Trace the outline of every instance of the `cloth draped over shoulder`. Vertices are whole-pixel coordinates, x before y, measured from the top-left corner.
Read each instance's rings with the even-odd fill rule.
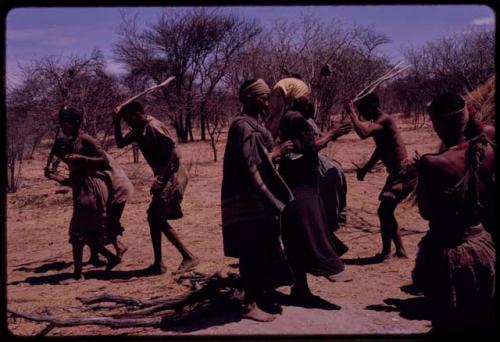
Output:
[[[479,221],[479,203],[477,195],[478,169],[485,147],[480,138],[475,141],[469,141],[469,147],[466,152],[467,170],[464,176],[455,186],[443,190],[438,194],[442,219],[430,219],[429,230],[419,243],[415,267],[412,273],[413,283],[422,291],[434,308],[436,324],[441,329],[453,329],[458,326],[462,329],[475,329],[492,324],[496,277],[495,273],[496,249],[491,236]]]
[[[233,119],[229,130],[227,143],[224,157],[223,176],[221,196],[222,222],[224,252],[226,256],[239,258],[240,274],[246,288],[252,288],[260,290],[268,290],[280,286],[293,284],[293,275],[283,252],[280,241],[280,213],[293,199],[292,193],[275,168],[268,155],[268,151],[272,148],[273,141],[270,133],[253,118],[246,115],[241,115]],[[261,176],[266,189],[264,190],[255,183],[254,176],[255,168]]]
[[[97,245],[105,243],[107,223],[107,207],[109,202],[111,185],[111,180],[106,173],[110,168],[95,167],[91,166],[84,162],[78,161],[71,161],[69,164],[70,178],[73,191],[73,214],[71,220],[69,229],[70,243],[76,242],[85,243],[92,245]],[[84,133],[78,135],[72,143],[71,149],[73,153],[91,157],[96,157],[102,155],[103,151],[98,143],[95,139]]]
[[[133,130],[130,134],[132,134],[132,141],[136,141],[144,157],[152,169],[155,176],[159,175],[175,151],[178,158],[170,166],[171,168],[169,176],[161,192],[154,195],[147,211],[149,217],[160,220],[174,220],[184,216],[181,205],[189,180],[188,172],[182,164],[180,157],[180,152],[176,149],[176,145],[171,137],[165,124],[152,116],[146,116],[147,122],[142,131]]]
[[[110,204],[116,204],[123,203],[130,199],[134,192],[134,188],[132,183],[121,166],[112,158],[109,154],[105,153],[108,158],[110,166],[110,170],[105,171],[111,181],[110,198]]]
[[[270,133],[253,118],[246,115],[238,115],[231,123],[224,157],[222,191],[221,189],[222,219],[225,252],[227,256],[238,256],[238,249],[243,241],[239,241],[239,232],[246,223],[253,223],[265,220],[274,219],[293,198],[291,191],[278,173],[268,155],[269,150],[272,146],[273,141]],[[252,179],[251,168],[254,164],[257,168],[270,195],[264,196]],[[275,198],[271,202],[270,198]]]
[[[165,124],[158,120],[152,116],[148,115],[146,118],[147,122],[142,131],[134,130],[128,133],[125,139],[137,142],[138,145],[144,157],[151,168],[152,168],[154,175],[158,175],[170,157],[171,153],[176,149],[175,143],[171,137]],[[172,165],[177,169],[180,165]],[[177,150],[175,151],[179,154]]]

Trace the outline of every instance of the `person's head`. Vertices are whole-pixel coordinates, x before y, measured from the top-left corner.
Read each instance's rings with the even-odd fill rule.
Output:
[[[455,93],[446,93],[437,96],[432,100],[428,106],[428,110],[434,129],[441,140],[448,146],[455,143],[463,134],[469,117],[464,99],[459,95]]]
[[[380,101],[378,97],[375,93],[370,93],[358,100],[354,103],[360,115],[365,119],[372,120],[378,116],[379,110]]]
[[[57,157],[63,160],[65,160],[66,155],[71,153],[71,145],[70,141],[66,138],[61,137],[56,139],[53,145],[52,149],[52,153]]]
[[[141,128],[144,123],[144,110],[142,105],[137,101],[133,101],[123,106],[120,110],[119,113],[128,125],[133,128]]]
[[[275,83],[277,84],[273,87],[271,103],[271,109],[273,113],[281,112],[290,109],[298,111],[307,117],[314,117],[314,106],[310,100],[310,95],[311,93],[310,88],[303,80],[296,78],[285,78]]]
[[[268,115],[269,103],[270,89],[266,82],[261,79],[249,79],[244,82],[240,87],[239,92],[239,100],[243,103],[244,109],[249,114],[255,114],[260,115],[264,117]]]
[[[83,114],[75,108],[64,106],[59,110],[58,117],[59,123],[61,128],[63,132],[66,136],[73,136],[77,134],[83,120]]]

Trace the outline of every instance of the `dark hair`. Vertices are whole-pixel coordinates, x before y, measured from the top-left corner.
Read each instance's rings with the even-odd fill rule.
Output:
[[[140,102],[136,101],[133,101],[125,105],[120,109],[120,113],[125,115],[130,114],[139,113],[143,114],[144,113],[144,109]]]
[[[355,104],[358,108],[369,109],[378,109],[380,102],[379,98],[375,93],[371,93],[361,98],[361,99],[355,102]]]
[[[255,79],[248,79],[242,83],[242,84],[239,89],[239,97],[240,101],[243,101],[243,97],[242,96],[245,89],[250,85],[256,82],[258,80],[254,78]]]
[[[59,121],[64,122],[74,123],[78,125],[82,124],[83,117],[83,113],[74,108],[66,106],[64,106],[59,110],[58,117]]]
[[[465,106],[465,102],[463,98],[459,94],[453,93],[445,93],[434,97],[434,98],[428,108],[430,113],[435,113],[446,114],[456,112],[464,108]]]

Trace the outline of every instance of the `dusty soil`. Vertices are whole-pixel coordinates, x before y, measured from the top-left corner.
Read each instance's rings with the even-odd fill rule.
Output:
[[[362,141],[353,132],[328,146],[324,152],[341,162],[346,170],[348,185],[348,222],[337,234],[351,249],[343,256],[347,269],[353,276],[353,281],[344,283],[331,283],[323,278],[309,277],[312,291],[326,300],[339,306],[338,311],[286,306],[277,320],[271,323],[257,323],[229,315],[201,318],[173,331],[148,328],[121,329],[93,326],[53,329],[49,335],[156,335],[179,334],[217,335],[228,334],[401,334],[424,333],[430,330],[430,323],[421,311],[422,298],[404,293],[400,287],[410,284],[410,276],[414,263],[417,244],[427,229],[426,222],[420,218],[417,208],[405,201],[396,211],[409,255],[408,259],[395,259],[382,263],[371,264],[369,258],[380,250],[379,224],[376,214],[379,193],[387,177],[382,167],[366,176],[364,183],[356,180],[352,162],[360,164],[367,160],[374,146],[371,139]],[[146,216],[152,174],[142,157],[139,164],[132,164],[132,152],[112,148],[110,152],[122,164],[137,189],[134,196],[127,205],[122,221],[126,229],[122,241],[130,247],[122,263],[114,269],[111,280],[102,279],[101,269],[86,266],[84,270],[87,280],[76,284],[62,285],[61,281],[68,279],[72,271],[72,258],[67,233],[71,212],[71,193],[55,183],[45,179],[42,171],[47,155],[47,149],[41,151],[23,165],[23,181],[18,193],[7,195],[7,302],[9,307],[23,312],[53,315],[59,317],[87,317],[97,314],[85,310],[77,299],[107,293],[145,299],[176,296],[187,291],[187,287],[174,281],[171,271],[176,269],[181,259],[174,247],[164,240],[164,260],[169,272],[164,276],[136,277],[133,272],[149,265],[153,259]],[[222,172],[222,161],[214,163],[210,146],[202,141],[180,145],[184,162],[189,168],[190,181],[183,203],[184,217],[172,223],[183,241],[202,260],[196,271],[210,274],[219,270],[237,271],[230,266],[236,259],[223,257],[220,221],[220,188]],[[406,123],[400,120],[400,127],[410,155],[435,151],[438,145],[437,138],[429,126],[414,130],[410,121]],[[33,335],[44,328],[44,324],[9,318],[7,327],[15,335]],[[219,157],[223,155],[225,140],[224,136],[218,145]],[[281,292],[288,294],[289,288],[280,288]],[[84,258],[89,256],[86,248]]]

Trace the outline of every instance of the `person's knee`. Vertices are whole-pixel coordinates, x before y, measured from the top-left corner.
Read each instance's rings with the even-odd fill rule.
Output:
[[[389,199],[382,199],[382,200],[379,207],[377,211],[378,216],[382,218],[389,218],[393,216],[397,203],[395,200]]]
[[[387,218],[389,213],[388,210],[387,206],[384,206],[382,202],[381,205],[378,207],[377,214],[378,215],[380,219],[385,219]]]
[[[153,211],[149,211],[147,217],[150,228],[151,229],[156,229],[161,230],[162,224],[163,224],[161,216],[157,213]]]

